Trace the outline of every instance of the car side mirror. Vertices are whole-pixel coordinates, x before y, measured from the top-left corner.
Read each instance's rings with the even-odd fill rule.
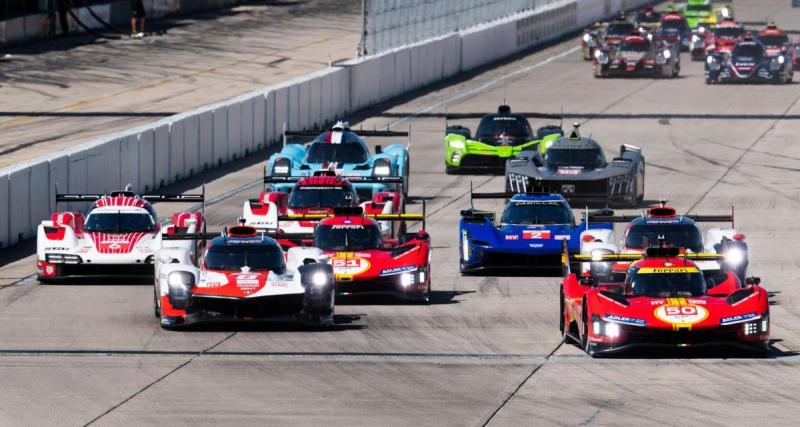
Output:
[[[589,276],[587,277],[580,277],[579,282],[581,286],[588,287],[596,287],[597,285],[597,280],[595,277]]]
[[[760,285],[761,281],[760,277],[749,277],[745,279],[745,284],[748,285],[754,286],[755,285]]]
[[[381,146],[380,144],[375,146],[375,154],[381,154],[383,153],[382,144]]]

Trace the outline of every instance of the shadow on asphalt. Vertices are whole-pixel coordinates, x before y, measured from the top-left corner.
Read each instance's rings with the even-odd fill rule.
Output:
[[[347,297],[337,296],[336,304],[341,306],[374,305],[427,305],[420,302],[408,300],[398,297],[378,295],[376,296],[355,296]],[[429,305],[436,305],[457,304],[461,302],[455,299],[458,296],[473,293],[477,291],[440,291],[432,290]]]

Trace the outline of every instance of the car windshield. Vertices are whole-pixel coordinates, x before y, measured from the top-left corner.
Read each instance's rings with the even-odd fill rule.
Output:
[[[644,249],[654,245],[658,244],[661,236],[666,240],[667,246],[690,249],[694,252],[701,252],[703,246],[701,233],[698,227],[692,224],[668,223],[647,223],[645,224],[636,224],[631,226],[626,235],[625,246],[634,249]]]
[[[732,56],[736,59],[743,61],[757,61],[761,59],[764,54],[762,49],[758,45],[754,44],[739,44],[733,49]]]
[[[621,51],[638,52],[644,52],[648,51],[649,47],[649,43],[642,41],[636,41],[634,42],[626,42],[621,45],[620,49]]]
[[[525,118],[516,116],[490,116],[482,119],[479,125],[476,136],[479,141],[492,144],[507,137],[508,142],[520,143],[532,140],[532,130],[528,122]]]
[[[283,272],[285,268],[284,255],[278,244],[250,243],[238,243],[234,240],[230,240],[226,243],[210,245],[205,255],[204,264],[207,270],[238,271],[248,266],[250,270]]]
[[[357,198],[355,192],[352,188],[327,186],[302,186],[293,190],[290,194],[288,204],[289,208],[334,207],[342,207],[353,206],[356,202]]]
[[[723,39],[734,39],[742,36],[744,29],[740,27],[718,27],[713,30],[714,36]]]
[[[709,12],[712,10],[712,6],[709,4],[705,4],[703,5],[689,5],[686,7],[686,11],[689,12]]]
[[[571,209],[565,202],[559,201],[538,201],[512,200],[505,209],[502,216],[502,224],[536,225],[565,224],[574,224],[574,220]]]
[[[592,148],[584,149],[567,149],[549,148],[546,154],[545,160],[547,165],[551,168],[580,166],[586,169],[595,169],[604,165],[604,157],[601,150]]]
[[[344,163],[364,163],[368,160],[369,156],[365,148],[361,144],[356,142],[335,144],[324,142],[313,142],[308,150],[306,161],[308,163],[323,163],[327,162]]]
[[[85,225],[85,230],[89,232],[121,233],[140,232],[152,232],[156,230],[156,225],[151,215],[147,213],[129,213],[106,212],[102,213],[91,213],[86,220]]]
[[[626,284],[629,292],[635,295],[664,298],[677,297],[698,297],[706,294],[706,285],[703,275],[697,267],[669,267],[665,268],[653,267],[634,268],[629,272]]]
[[[382,246],[382,237],[378,225],[321,225],[317,227],[315,234],[315,246],[323,250],[330,251],[355,251],[375,249],[380,249]]]
[[[619,36],[626,35],[631,33],[635,30],[635,26],[629,22],[625,22],[623,23],[614,23],[610,24],[606,30],[606,35]]]
[[[661,30],[674,30],[681,31],[688,27],[688,25],[684,20],[674,19],[667,20],[663,20],[661,24]]]
[[[782,46],[789,42],[788,36],[784,35],[763,35],[759,37],[759,41],[766,46]]]

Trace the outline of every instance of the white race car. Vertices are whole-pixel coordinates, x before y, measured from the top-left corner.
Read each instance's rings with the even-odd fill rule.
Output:
[[[154,313],[164,328],[174,328],[202,321],[287,320],[327,326],[333,324],[335,289],[333,269],[328,256],[319,249],[311,247],[294,247],[285,252],[276,241],[241,221],[240,225],[233,226],[221,233],[171,234],[164,237],[165,241],[195,240],[208,242],[198,261],[187,248],[166,246],[156,252],[154,300]]]
[[[109,195],[93,194],[57,194],[56,203],[71,202],[93,202],[87,214],[77,211],[53,213],[50,219],[41,222],[37,229],[37,274],[40,281],[47,281],[78,276],[143,276],[152,277],[155,252],[160,248],[163,234],[178,232],[196,232],[203,229],[204,219],[202,212],[178,212],[173,214],[171,223],[161,225],[150,201],[169,202],[203,202],[204,195],[137,195],[128,190],[113,192]],[[179,242],[179,244],[193,254],[196,249],[194,242]]]

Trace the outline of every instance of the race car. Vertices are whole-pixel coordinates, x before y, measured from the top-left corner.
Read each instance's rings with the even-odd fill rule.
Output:
[[[180,247],[165,247],[156,252],[154,291],[154,314],[163,328],[178,328],[206,321],[235,321],[258,320],[297,321],[313,325],[331,326],[334,322],[333,316],[335,305],[333,270],[329,263],[329,258],[316,248],[290,248],[286,254],[275,240],[258,233],[255,228],[242,222],[219,233],[178,233],[165,235],[165,241],[203,241],[207,242],[197,262],[192,253]]]
[[[757,34],[757,39],[765,48],[768,56],[774,56],[780,54],[784,54],[787,58],[791,58],[792,65],[794,70],[800,69],[800,63],[798,63],[798,46],[794,43],[792,43],[786,33],[777,27],[774,23],[770,23]]]
[[[137,195],[128,188],[123,191],[116,191],[109,194],[56,194],[56,203],[92,203],[86,215],[79,211],[57,212],[37,226],[37,278],[44,283],[72,277],[89,276],[105,277],[116,276],[153,276],[154,255],[161,246],[162,236],[174,232],[195,232],[204,228],[204,217],[202,212],[177,212],[173,214],[171,223],[161,225],[151,202],[188,202],[203,203],[205,197],[201,194],[171,195]],[[187,245],[186,250],[193,254],[195,249],[193,245]]]
[[[561,284],[560,299],[560,330],[564,339],[574,341],[593,357],[615,352],[645,347],[690,348],[706,346],[734,346],[765,353],[768,348],[770,328],[768,293],[760,284],[760,278],[748,278],[743,286],[730,272],[723,281],[708,281],[695,261],[721,260],[722,256],[717,254],[681,254],[678,248],[651,247],[642,254],[592,256],[583,255],[569,256],[565,249],[564,262],[565,274]],[[593,260],[606,261],[626,260],[630,263],[623,283],[605,283],[590,275],[580,275],[570,270],[567,260],[588,262]]]
[[[730,55],[721,55],[717,53],[708,54],[705,65],[706,84],[723,83],[761,83],[784,84],[793,81],[793,71],[792,60],[787,52],[781,52],[773,56],[769,56],[764,46],[759,42],[745,36],[741,41],[737,42]]]
[[[323,133],[299,131],[295,132],[285,132],[283,149],[269,157],[267,164],[267,175],[274,177],[299,176],[313,175],[316,171],[334,169],[338,175],[370,177],[399,177],[403,179],[403,191],[407,197],[410,164],[408,147],[396,143],[385,148],[376,145],[375,154],[371,155],[362,136],[389,137],[409,137],[409,132],[383,131],[359,131],[360,135],[350,130],[345,122],[338,122],[329,130]],[[365,183],[354,185],[362,200],[371,199],[374,193],[394,190],[397,186],[388,186],[383,183]],[[314,137],[311,142],[304,144],[285,144],[289,137]],[[293,185],[287,183],[284,187],[277,186],[276,190],[286,192]]]
[[[587,205],[596,204],[604,206],[612,205],[637,206],[644,197],[645,160],[639,147],[625,144],[620,147],[619,156],[607,161],[602,149],[595,139],[580,136],[577,122],[569,136],[561,137],[551,145],[543,157],[539,151],[524,151],[506,164],[506,191],[512,193],[544,192],[562,194],[572,205],[581,204]]]
[[[600,48],[595,51],[595,59],[593,63],[595,77],[641,76],[666,77],[670,78],[677,77],[680,71],[680,50],[667,43],[651,40],[639,34],[626,37],[623,42],[614,46]]]
[[[712,215],[678,214],[676,209],[663,200],[658,204],[650,208],[642,215],[596,215],[594,220],[612,223],[627,223],[619,247],[613,234],[581,240],[580,253],[585,255],[622,254],[641,254],[653,243],[663,241],[667,246],[679,248],[682,252],[697,253],[717,253],[725,256],[724,262],[710,261],[697,261],[697,265],[703,270],[707,278],[717,277],[720,273],[730,271],[741,281],[745,281],[749,260],[748,246],[745,241],[745,235],[734,228],[733,207],[730,215]],[[595,276],[605,275],[605,281],[622,281],[628,264],[623,262],[610,265],[602,263],[583,264],[584,269],[590,266]],[[703,235],[698,223],[731,223],[730,228],[712,227],[707,232],[707,239],[703,241]]]
[[[741,41],[748,33],[742,24],[732,19],[726,19],[719,23],[717,27],[712,29],[703,42],[705,54],[707,55],[712,53],[723,54],[730,54],[737,42]]]
[[[692,31],[686,19],[681,13],[666,13],[662,15],[659,27],[652,36],[653,40],[663,42],[677,47],[677,50],[688,51],[690,46]]]
[[[603,46],[614,45],[622,41],[623,38],[635,32],[637,28],[633,23],[627,20],[624,13],[621,13],[615,20],[608,22],[595,23],[590,30],[585,31],[581,39],[581,47],[584,60],[592,60],[596,49]]]
[[[313,233],[287,233],[279,231],[276,237],[298,245],[313,245],[329,256],[335,278],[337,297],[387,295],[409,301],[429,303],[431,293],[431,251],[430,236],[425,232],[424,215],[412,214],[389,215],[379,214],[366,214],[360,207],[334,208],[333,214],[297,214],[280,217],[280,221],[303,220],[320,220]],[[385,239],[381,232],[379,221],[409,221],[413,220],[423,221],[422,228],[413,233],[408,233],[396,239]]]
[[[559,126],[542,126],[535,135],[525,115],[512,112],[510,106],[503,104],[499,106],[496,114],[483,115],[474,137],[470,133],[470,129],[460,125],[449,125],[448,121],[453,118],[470,118],[471,114],[450,115],[446,118],[445,145],[445,169],[448,174],[464,172],[482,172],[499,173],[503,171],[507,160],[524,150],[537,148],[542,152],[546,151],[547,146],[564,133]]]
[[[264,188],[258,198],[245,200],[242,217],[250,226],[256,227],[260,231],[268,231],[273,232],[279,229],[289,233],[312,233],[318,221],[299,221],[279,222],[278,217],[282,215],[295,214],[325,214],[332,213],[334,208],[361,206],[365,212],[372,214],[399,214],[404,212],[405,202],[402,191],[396,192],[375,192],[370,199],[362,202],[353,184],[368,184],[377,183],[403,185],[403,180],[399,177],[345,177],[336,175],[333,171],[316,171],[313,176],[293,177],[282,177],[264,176]],[[380,222],[384,237],[391,238],[403,233],[405,228],[405,222]],[[283,189],[288,184],[292,185],[289,192],[276,191],[276,187]]]
[[[687,0],[687,4],[683,7],[678,9],[685,17],[690,28],[695,28],[699,26],[714,27],[717,23],[717,15],[714,11],[710,0]]]
[[[648,32],[652,32],[656,31],[659,27],[662,13],[656,10],[652,7],[645,7],[636,14],[635,23],[637,27]]]
[[[487,272],[525,272],[536,273],[561,268],[562,240],[576,253],[580,248],[581,239],[586,235],[591,235],[593,239],[600,239],[604,236],[613,236],[612,223],[593,223],[591,214],[580,222],[576,222],[571,208],[562,195],[542,193],[523,194],[503,193],[471,193],[471,199],[490,199],[497,198],[510,199],[502,214],[499,225],[495,224],[495,213],[473,208],[462,210],[459,226],[460,246],[460,274],[471,274]]]

